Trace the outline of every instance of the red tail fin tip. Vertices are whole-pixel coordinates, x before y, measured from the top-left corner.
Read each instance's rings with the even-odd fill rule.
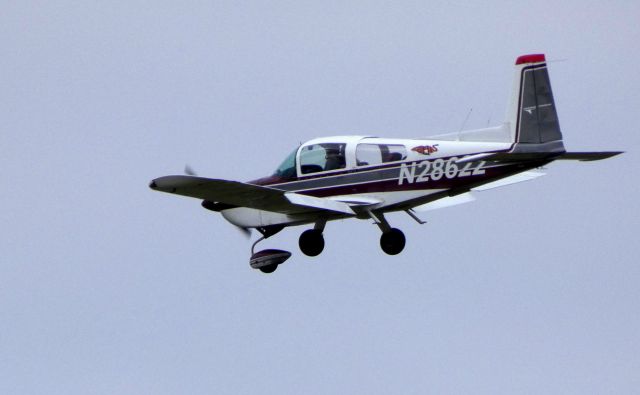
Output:
[[[518,57],[515,64],[518,65],[528,63],[535,63],[544,62],[546,61],[545,56],[544,54],[529,54],[527,55],[523,55]]]

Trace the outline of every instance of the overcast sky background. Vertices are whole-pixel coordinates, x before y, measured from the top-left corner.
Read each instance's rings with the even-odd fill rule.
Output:
[[[633,393],[640,388],[640,292],[638,188],[640,23],[639,2],[359,2],[63,2],[5,1],[0,12],[0,394],[277,393],[508,393]],[[339,134],[415,137],[458,130],[472,107],[465,129],[501,123],[510,92],[514,59],[520,54],[545,52],[566,147],[571,150],[626,150],[623,156],[595,163],[566,162],[549,165],[546,178],[480,194],[477,202],[429,213],[424,227],[402,214],[389,216],[393,225],[404,230],[409,241],[403,254],[389,258],[378,248],[379,229],[365,220],[328,223],[325,252],[312,260],[297,250],[297,239],[304,227],[288,229],[258,246],[287,249],[294,255],[271,276],[249,269],[250,242],[218,215],[200,208],[199,201],[150,191],[148,181],[159,176],[180,173],[187,162],[203,176],[247,181],[270,173],[296,145],[311,138]]]

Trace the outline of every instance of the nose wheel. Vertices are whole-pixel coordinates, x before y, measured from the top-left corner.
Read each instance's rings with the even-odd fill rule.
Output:
[[[268,274],[272,273],[278,268],[278,264],[269,264],[271,265],[264,266],[257,268],[263,273]]]
[[[249,262],[251,267],[259,270],[263,273],[272,273],[277,269],[279,265],[283,263],[291,256],[291,252],[274,249],[268,249],[255,252],[255,246],[263,240],[279,232],[284,227],[280,226],[272,226],[274,227],[257,228],[257,230],[261,232],[263,236],[254,242],[251,249],[252,254]]]

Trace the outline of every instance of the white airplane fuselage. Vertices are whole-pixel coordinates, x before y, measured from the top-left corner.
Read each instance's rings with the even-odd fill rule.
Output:
[[[359,136],[340,136],[315,139],[300,146],[295,153],[295,176],[288,179],[273,176],[255,180],[250,183],[308,195],[344,201],[349,201],[349,195],[357,195],[358,202],[369,197],[372,203],[368,208],[382,211],[406,201],[425,197],[467,184],[479,185],[513,173],[513,169],[508,166],[491,164],[481,160],[483,154],[509,150],[513,144],[506,142],[479,142],[454,140],[465,136],[452,135],[437,139],[396,139]],[[316,216],[300,214],[291,215],[243,207],[237,207],[220,211],[224,218],[235,225],[243,227],[263,227],[275,225],[298,225],[316,221]],[[344,145],[344,168],[302,174],[305,149],[321,146]],[[360,161],[359,147],[390,147],[402,151],[403,156],[398,160],[371,164]],[[484,132],[491,133],[498,138],[501,132],[507,140],[509,131],[506,127],[474,131],[474,135]],[[337,214],[326,218],[330,220],[345,217]]]

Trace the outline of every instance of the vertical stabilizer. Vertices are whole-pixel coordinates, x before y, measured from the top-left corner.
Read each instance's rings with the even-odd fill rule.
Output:
[[[518,57],[515,64],[516,70],[510,103],[507,116],[507,123],[509,127],[511,139],[515,143],[512,152],[556,152],[560,153],[565,151],[548,73],[544,54],[531,54]]]

